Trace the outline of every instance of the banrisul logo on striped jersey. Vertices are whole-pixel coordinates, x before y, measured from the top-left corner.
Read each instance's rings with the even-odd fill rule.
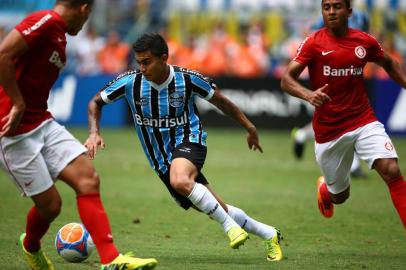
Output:
[[[134,117],[136,124],[140,125],[153,127],[156,128],[171,128],[179,126],[182,126],[188,123],[188,118],[186,112],[184,112],[184,114],[180,116],[172,118],[152,118],[142,117],[138,114],[136,113],[135,112]]]
[[[175,107],[175,108],[182,107],[184,104],[184,94],[181,92],[175,92],[171,94],[170,93],[169,100],[170,106]]]

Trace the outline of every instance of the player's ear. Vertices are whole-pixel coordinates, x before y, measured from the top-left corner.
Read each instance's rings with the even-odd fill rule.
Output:
[[[168,54],[163,54],[162,56],[161,54],[161,59],[166,62],[168,59]]]
[[[91,11],[91,6],[88,4],[83,4],[80,6],[80,10],[82,14],[89,14]]]

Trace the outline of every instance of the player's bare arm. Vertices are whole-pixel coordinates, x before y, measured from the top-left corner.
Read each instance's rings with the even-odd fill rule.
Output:
[[[217,88],[213,96],[209,101],[211,103],[221,110],[222,112],[230,117],[239,123],[248,131],[247,142],[250,149],[254,150],[254,151],[258,149],[261,153],[263,152],[261,147],[259,144],[259,140],[257,131],[254,125],[236,105],[223,95],[221,93]]]
[[[375,63],[377,64],[384,68],[385,70],[392,79],[399,84],[404,88],[406,88],[406,71],[404,66],[403,66],[398,62],[394,60],[388,55],[385,53],[383,59]]]
[[[314,106],[318,107],[322,105],[326,102],[332,100],[325,92],[328,88],[327,84],[322,87],[317,89],[314,91],[308,89],[298,82],[298,78],[305,68],[305,66],[295,61],[291,61],[281,80],[281,88],[285,91],[291,95],[302,99],[307,101]]]
[[[98,148],[104,149],[105,145],[104,141],[99,131],[100,127],[100,123],[102,108],[105,104],[100,95],[98,92],[92,99],[89,103],[88,108],[89,135],[88,139],[86,140],[84,144],[88,150],[88,157],[93,160],[97,152]]]
[[[17,83],[15,73],[15,68],[13,60],[17,58],[28,50],[28,46],[18,31],[14,29],[8,34],[0,45],[0,85],[2,85],[6,93],[11,100],[13,105],[8,115],[7,115],[2,119],[0,119],[4,124],[2,130],[0,130],[0,137],[9,135],[13,133],[17,127],[22,117],[25,110],[25,103]]]

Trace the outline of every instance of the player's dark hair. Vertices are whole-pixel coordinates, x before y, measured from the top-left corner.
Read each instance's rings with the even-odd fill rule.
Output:
[[[351,0],[344,0],[344,2],[349,10],[350,7],[351,9]],[[323,0],[321,1],[323,4]]]
[[[91,6],[93,5],[94,1],[95,0],[56,0],[56,4],[65,4],[71,6],[77,6],[87,4]]]
[[[156,33],[146,33],[137,39],[133,45],[133,49],[137,54],[137,52],[141,52],[150,51],[153,55],[158,56],[162,56],[160,55],[167,54],[168,56],[168,46],[165,40],[160,34]]]

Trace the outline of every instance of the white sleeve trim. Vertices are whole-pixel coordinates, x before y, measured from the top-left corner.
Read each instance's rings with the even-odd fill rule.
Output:
[[[203,99],[208,100],[209,100],[213,97],[215,90],[213,89],[212,88],[208,95]]]
[[[105,103],[111,103],[112,101],[108,99],[107,95],[105,91],[101,91],[100,94],[100,95],[102,99]]]

